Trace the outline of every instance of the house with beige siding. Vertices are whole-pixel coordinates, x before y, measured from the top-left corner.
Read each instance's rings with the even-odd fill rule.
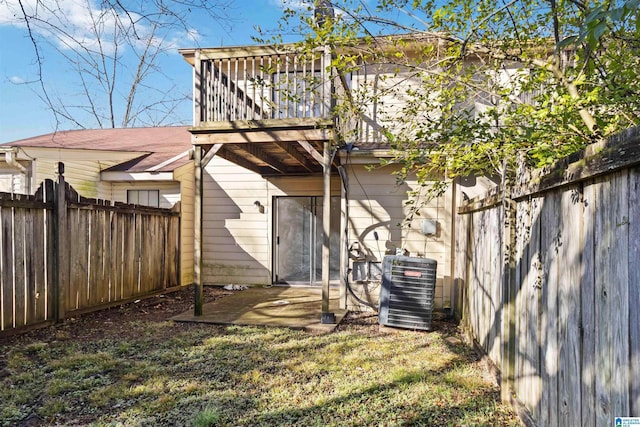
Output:
[[[65,166],[65,179],[81,196],[163,208],[179,208],[181,215],[181,283],[185,285],[193,282],[193,208],[194,174],[190,134],[185,127],[158,127],[154,128],[97,129],[63,131],[29,138],[0,145],[0,191],[21,194],[33,194],[44,179],[56,180],[57,164],[61,161]]]
[[[383,131],[396,125],[391,119],[407,102],[402,96],[402,86],[414,84],[408,71],[406,77],[395,67],[378,64],[362,64],[338,79],[331,67],[332,51],[326,48],[301,55],[294,45],[181,49],[184,59],[192,65],[194,86],[194,121],[191,131],[195,161],[195,259],[196,311],[198,315],[198,289],[206,284],[289,285],[321,286],[324,290],[339,293],[342,308],[364,308],[363,301],[377,305],[381,264],[386,255],[402,254],[433,259],[438,262],[435,307],[450,310],[454,294],[452,279],[455,205],[462,192],[457,182],[438,198],[429,199],[419,193],[422,188],[414,176],[398,185],[394,172],[400,167],[387,161],[393,157]],[[366,105],[350,123],[338,122],[330,112],[340,100],[335,94],[349,92],[356,94],[369,93],[372,104]]]

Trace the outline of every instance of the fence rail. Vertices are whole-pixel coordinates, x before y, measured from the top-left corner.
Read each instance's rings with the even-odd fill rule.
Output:
[[[80,313],[156,293],[179,285],[179,213],[166,209],[158,209],[83,198],[65,183],[62,175],[58,184],[46,179],[34,197],[0,193],[0,331],[8,331],[59,320]]]
[[[596,150],[588,149],[586,153],[547,171],[535,173],[535,180],[523,180],[507,203],[499,203],[496,197],[468,204],[457,219],[458,230],[456,276],[463,285],[463,323],[502,372],[503,387],[514,393],[529,411],[535,424],[543,426],[577,425],[588,426],[612,425],[615,417],[640,416],[640,203],[640,155],[629,156],[630,151],[619,147],[640,145],[640,127],[611,139]]]

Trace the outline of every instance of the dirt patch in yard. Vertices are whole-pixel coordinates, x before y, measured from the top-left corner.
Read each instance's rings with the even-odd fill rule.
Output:
[[[35,341],[42,341],[70,339],[89,339],[97,337],[118,336],[125,338],[134,338],[137,332],[128,326],[128,322],[136,321],[153,322],[165,322],[175,315],[194,309],[194,292],[193,287],[189,286],[177,291],[144,299],[118,306],[69,318],[53,326],[36,329],[6,337],[0,336],[0,344],[5,344]],[[205,286],[203,290],[204,302],[208,303],[233,293],[221,287],[213,286]]]

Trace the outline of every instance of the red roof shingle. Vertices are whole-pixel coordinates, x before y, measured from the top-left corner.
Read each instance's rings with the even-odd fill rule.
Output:
[[[159,172],[172,171],[190,161],[188,154],[179,156],[191,149],[191,137],[187,126],[174,126],[170,127],[128,128],[110,129],[93,129],[62,131],[6,143],[5,146],[20,147],[29,147],[117,151],[143,152],[147,154],[108,169],[110,171],[141,172],[151,170]],[[173,158],[177,159],[169,163],[162,164]],[[163,167],[157,168],[158,164]]]

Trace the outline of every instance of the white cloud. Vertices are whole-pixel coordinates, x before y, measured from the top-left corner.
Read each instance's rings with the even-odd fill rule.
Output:
[[[14,84],[23,84],[27,81],[21,77],[17,76],[11,76],[9,79],[10,82]]]
[[[196,29],[193,28],[188,30],[179,32],[169,39],[163,42],[164,48],[175,51],[174,53],[178,54],[177,49],[184,47],[189,44],[198,45],[203,38],[200,32]]]
[[[63,50],[73,49],[78,50],[85,48],[91,50],[100,48],[106,55],[114,52],[117,31],[130,30],[132,21],[138,20],[139,16],[134,13],[119,16],[114,10],[98,8],[96,0],[21,0],[25,13],[23,14],[18,0],[4,0],[6,7],[0,9],[0,25],[12,25],[25,27],[25,14],[29,17],[30,28],[35,33],[47,39]],[[142,37],[147,30],[144,25],[136,22],[136,31]]]

